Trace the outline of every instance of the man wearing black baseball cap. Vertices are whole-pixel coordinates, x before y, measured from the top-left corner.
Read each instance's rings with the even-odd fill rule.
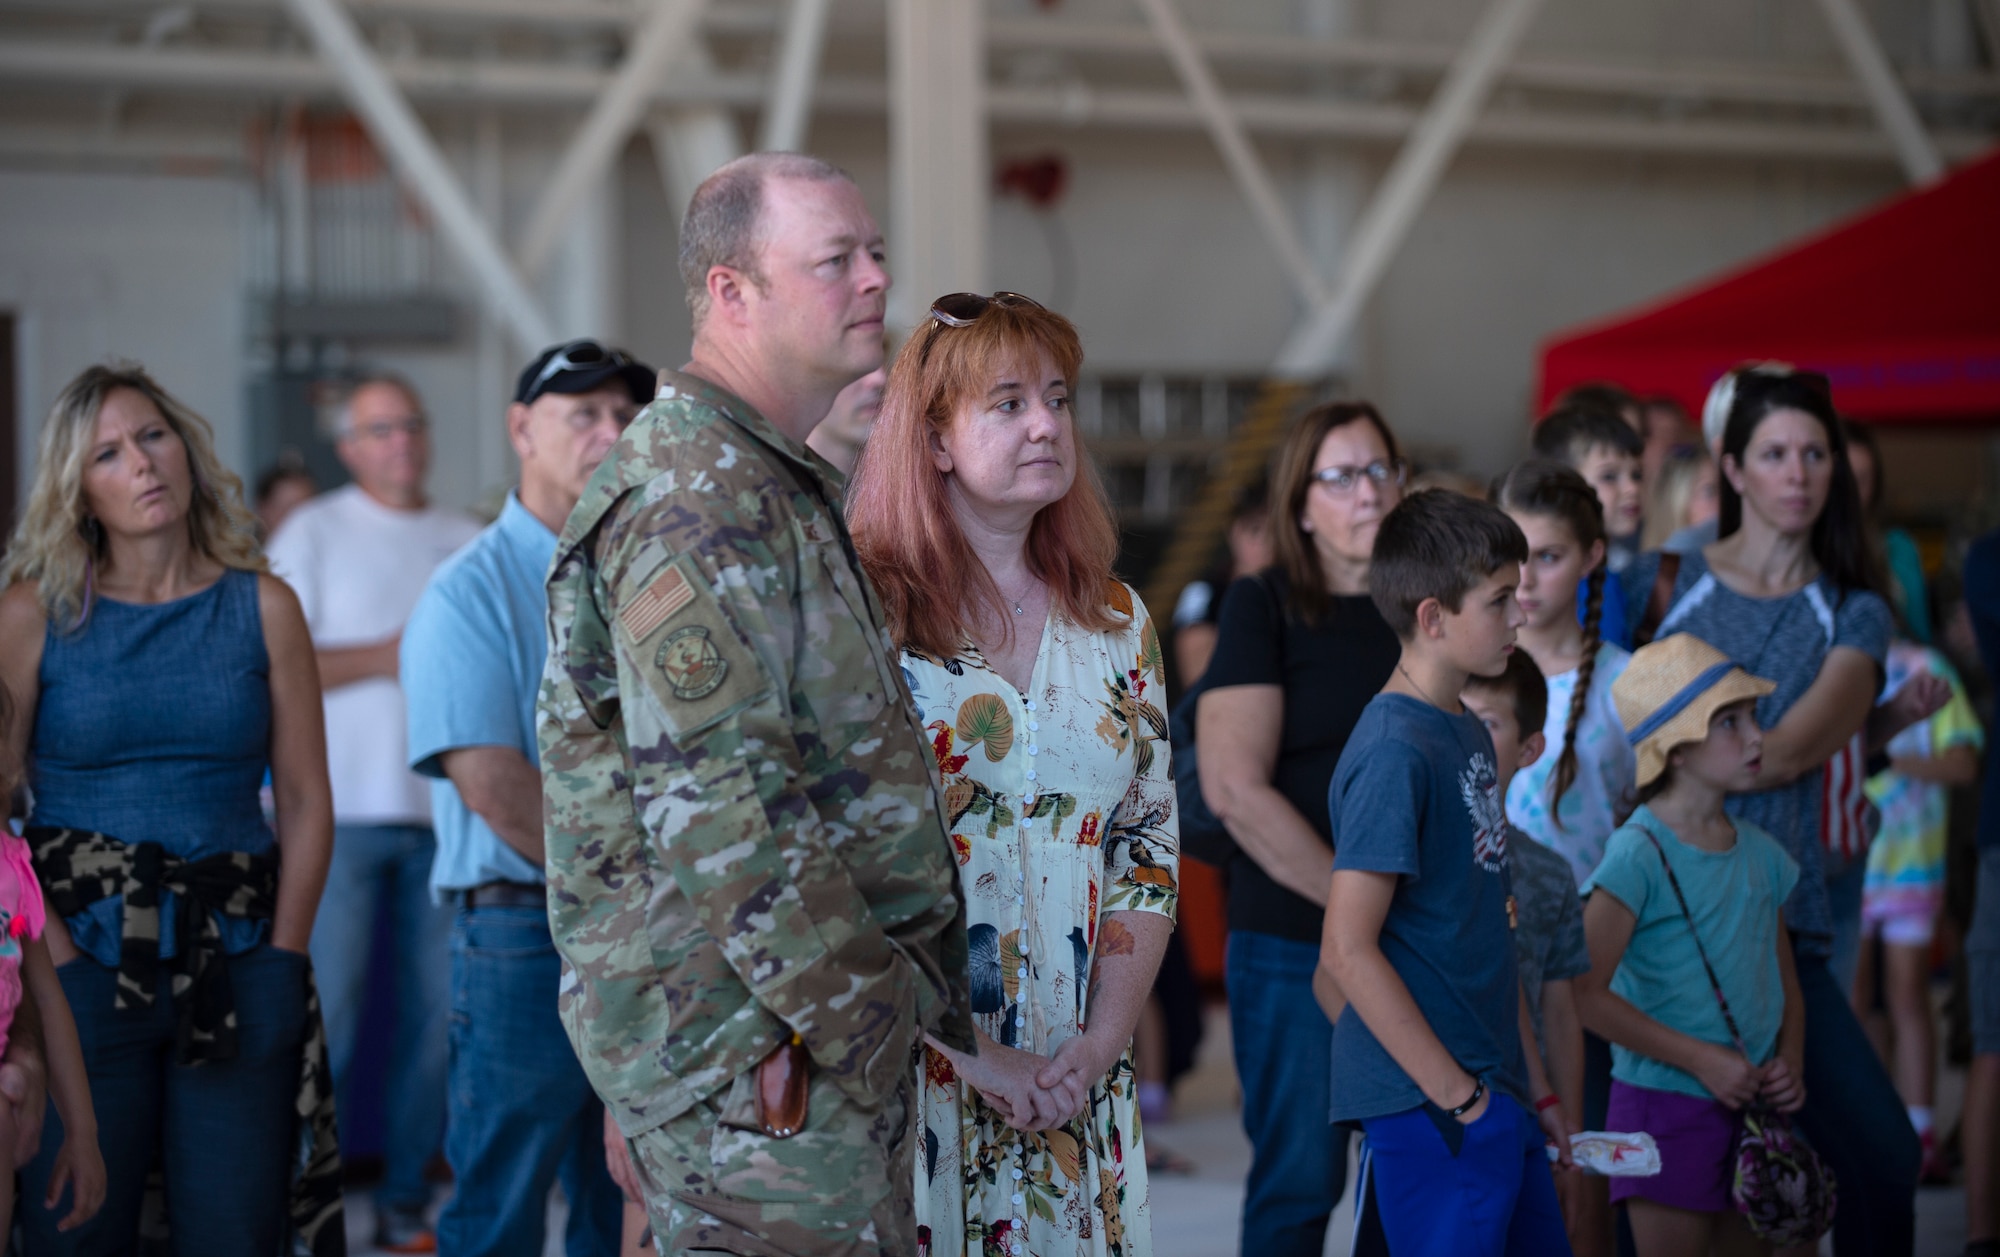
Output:
[[[654,371],[624,352],[585,338],[546,349],[522,371],[505,421],[522,473],[498,520],[436,571],[402,638],[412,769],[431,778],[437,850],[431,881],[433,895],[454,905],[449,1107],[445,1146],[457,1187],[438,1222],[438,1250],[453,1257],[542,1251],[546,1203],[552,1181],[560,1176],[570,1207],[566,1248],[572,1256],[619,1251],[622,1195],[605,1168],[602,1109],[569,1043],[557,1012],[560,966],[546,919],[541,791],[534,710],[546,655],[546,573],[564,523],[596,468],[654,391]]]

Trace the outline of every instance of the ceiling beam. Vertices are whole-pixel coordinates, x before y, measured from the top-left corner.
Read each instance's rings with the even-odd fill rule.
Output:
[[[1909,182],[1920,186],[1940,178],[1946,168],[1866,19],[1852,0],[1820,0],[1820,7],[1869,100],[1880,126],[1892,143]]]
[[[809,128],[815,83],[823,51],[829,0],[792,0],[787,20],[778,40],[773,73],[757,146],[760,151],[800,151]]]
[[[1283,378],[1311,378],[1325,373],[1480,112],[1502,66],[1511,55],[1542,0],[1490,0],[1468,36],[1465,47],[1444,78],[1355,225],[1331,296],[1308,313],[1277,355],[1272,373]]]
[[[1635,116],[1629,112],[1488,110],[1465,137],[1472,146],[1631,155],[1689,155],[1779,160],[1893,162],[1896,154],[1876,126]],[[159,49],[69,41],[0,39],[0,77],[17,96],[29,87],[91,91],[118,86],[211,98],[340,99],[339,83],[314,56],[295,53]],[[542,113],[553,107],[586,108],[601,91],[609,74],[592,67],[538,62],[458,62],[419,57],[386,64],[383,70],[411,101],[433,108],[498,106]],[[1173,132],[1199,131],[1203,123],[1181,91],[1150,89],[1096,89],[1083,84],[1023,87],[996,82],[985,87],[989,117],[995,125]],[[1261,93],[1233,95],[1232,108],[1250,134],[1298,140],[1395,144],[1408,135],[1418,116],[1409,106]],[[690,69],[654,86],[651,103],[660,106],[716,105],[746,111],[762,107],[769,86],[762,75]],[[879,79],[821,76],[815,90],[814,109],[831,114],[880,118],[887,110],[888,91]],[[1932,140],[1949,160],[1962,160],[1991,148],[1995,137],[1983,131],[1936,132]]]
[[[1868,98],[1850,74],[1781,65],[1694,62],[1669,65],[1618,60],[1580,61],[1526,56],[1509,64],[1500,77],[1504,85],[1541,89],[1776,104],[1868,106]],[[1211,64],[1253,68],[1388,70],[1429,77],[1444,73],[1457,50],[1447,44],[1363,37],[1316,37],[1208,30],[1189,32],[1195,44]],[[1108,55],[1155,61],[1161,52],[1147,28],[1127,23],[1083,23],[1034,18],[995,19],[989,23],[989,47],[996,52],[1029,51]],[[2000,74],[1916,70],[1903,76],[1910,89],[1928,94],[2000,96]]]
[[[1180,79],[1187,96],[1257,220],[1304,309],[1316,308],[1328,298],[1328,290],[1297,234],[1292,218],[1254,148],[1199,49],[1195,46],[1171,0],[1138,0],[1154,33]]]
[[[535,353],[554,339],[551,324],[409,104],[375,58],[339,0],[287,0],[292,12],[338,77],[345,97],[403,183],[425,206],[439,226],[441,236],[478,284],[490,308],[507,326],[523,356]]]
[[[574,211],[601,182],[648,106],[653,90],[688,43],[707,0],[654,0],[654,9],[629,44],[623,61],[606,83],[564,151],[553,174],[544,182],[521,238],[518,261],[527,276],[539,274]]]

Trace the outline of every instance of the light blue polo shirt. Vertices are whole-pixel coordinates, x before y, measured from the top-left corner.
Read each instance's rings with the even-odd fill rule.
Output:
[[[430,883],[434,898],[494,881],[541,884],[542,870],[501,840],[464,802],[444,773],[440,757],[448,750],[478,746],[504,746],[519,749],[531,764],[538,764],[534,713],[546,655],[546,578],[558,538],[510,492],[500,517],[434,572],[408,622],[401,641],[400,668],[408,715],[408,751],[413,771],[430,778],[437,849]]]

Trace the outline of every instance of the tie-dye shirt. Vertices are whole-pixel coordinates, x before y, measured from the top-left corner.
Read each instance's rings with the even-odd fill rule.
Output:
[[[1881,813],[1881,827],[1868,855],[1864,897],[1864,918],[1873,921],[1895,916],[1933,915],[1941,904],[1947,842],[1949,789],[1938,783],[1919,781],[1890,769],[1869,779],[1866,791]],[[1956,746],[1982,747],[1985,737],[1956,671],[1940,653],[1913,642],[1898,639],[1888,648],[1884,702],[1917,675],[1927,672],[1945,679],[1953,687],[1950,701],[1929,719],[1910,726],[1890,742],[1888,752],[1894,758],[1933,758]]]

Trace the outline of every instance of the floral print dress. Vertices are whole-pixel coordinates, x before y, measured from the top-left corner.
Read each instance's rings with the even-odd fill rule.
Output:
[[[999,1044],[1049,1056],[1086,1025],[1091,970],[1104,913],[1136,911],[1174,915],[1177,897],[1178,831],[1164,708],[1163,662],[1158,634],[1133,590],[1114,580],[1106,598],[1121,626],[1101,633],[1078,629],[1053,612],[1045,622],[1029,690],[1020,694],[969,645],[951,660],[905,651],[903,667],[937,762],[968,910],[972,1004],[980,1030]],[[1084,1111],[1066,1126],[1032,1134],[1012,1129],[932,1048],[924,1048],[920,1067],[916,1197],[920,1255],[931,1257],[1142,1257],[1152,1252],[1147,1179],[1130,1045],[1117,1063],[1093,1088]]]

